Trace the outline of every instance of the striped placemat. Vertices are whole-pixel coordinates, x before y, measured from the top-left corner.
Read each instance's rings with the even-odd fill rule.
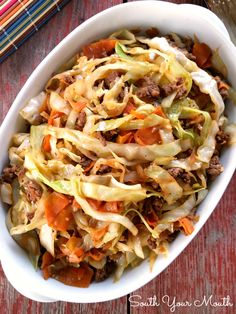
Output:
[[[34,33],[65,5],[70,0],[36,0],[38,1],[30,0],[4,0],[0,2],[0,63],[8,57],[12,53],[16,50]]]

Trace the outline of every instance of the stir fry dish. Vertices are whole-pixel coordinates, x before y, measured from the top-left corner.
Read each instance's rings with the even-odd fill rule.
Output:
[[[207,194],[209,185],[223,170],[219,157],[224,146],[232,144],[234,129],[224,114],[226,98],[235,96],[233,89],[226,81],[227,70],[217,51],[213,51],[204,43],[172,33],[161,37],[157,29],[153,28],[144,32],[124,30],[118,31],[107,38],[88,44],[50,79],[41,93],[28,101],[20,113],[26,123],[26,132],[14,134],[9,151],[9,165],[3,169],[1,177],[1,200],[8,205],[7,224],[10,233],[17,243],[26,250],[35,267],[41,269],[44,279],[53,278],[67,285],[79,287],[88,287],[92,281],[101,281],[111,276],[117,281],[126,268],[134,267],[145,259],[149,259],[151,269],[158,255],[168,253],[168,246],[180,232],[187,236],[194,232],[194,224],[198,222],[197,207]]]

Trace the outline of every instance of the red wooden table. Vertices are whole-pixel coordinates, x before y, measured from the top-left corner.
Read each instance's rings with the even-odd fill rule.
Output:
[[[159,307],[134,307],[132,302],[132,295],[140,295],[143,302],[156,295],[157,301],[161,300],[163,296],[168,295],[171,303],[199,300],[203,303],[202,307],[193,307],[176,306],[174,313],[182,314],[189,313],[193,314],[224,313],[236,314],[236,245],[236,215],[235,211],[236,203],[236,194],[234,188],[236,181],[235,175],[222,199],[209,220],[195,239],[179,257],[159,276],[151,282],[132,294],[114,301],[94,304],[75,304],[60,302],[50,304],[34,302],[20,295],[8,282],[0,267],[0,314],[11,313],[17,314],[30,313],[38,314],[45,313],[122,313],[171,313],[171,308],[161,302]],[[33,70],[54,47],[71,31],[85,20],[96,13],[114,5],[128,1],[116,0],[72,0],[64,9],[51,19],[49,23],[30,39],[0,66],[0,81],[1,91],[0,122],[3,120],[16,95]],[[234,305],[230,307],[211,306],[214,301],[221,302],[222,298],[228,296]],[[177,0],[170,2],[181,3],[192,3],[204,5],[204,1],[199,0],[185,1]],[[211,298],[211,302],[206,306],[204,302],[204,295],[206,301]]]

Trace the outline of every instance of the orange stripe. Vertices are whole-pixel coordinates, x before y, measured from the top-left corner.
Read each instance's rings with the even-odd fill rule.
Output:
[[[22,2],[11,11],[10,11],[8,15],[6,15],[4,19],[1,20],[0,25],[3,27],[11,21],[13,19],[9,19],[16,13],[17,13],[17,15],[23,10],[25,10],[25,6],[24,5],[28,2],[33,2],[33,0],[29,1],[31,0],[23,0]],[[4,25],[3,25],[6,21],[7,23]]]

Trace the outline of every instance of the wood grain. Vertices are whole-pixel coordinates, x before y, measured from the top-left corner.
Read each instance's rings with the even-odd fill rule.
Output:
[[[207,2],[209,6],[209,7],[215,14],[219,16],[222,21],[223,21],[229,32],[232,41],[236,44],[236,2],[234,1],[212,0],[208,0]]]
[[[208,297],[212,294],[215,300],[220,301],[220,298],[229,295],[235,304],[236,300],[236,288],[235,284],[236,272],[236,253],[235,249],[236,237],[235,233],[236,223],[236,214],[234,209],[236,205],[236,195],[233,190],[236,183],[236,176],[234,176],[220,203],[209,220],[194,240],[182,254],[172,263],[170,267],[154,280],[139,290],[135,291],[132,295],[139,294],[144,302],[155,294],[159,302],[164,295],[168,294],[171,298],[176,297],[176,301],[192,301],[198,299],[203,299],[204,295]],[[0,66],[0,81],[1,91],[0,122],[3,120],[15,97],[33,70],[52,49],[74,28],[95,13],[122,2],[118,0],[86,0],[80,1],[72,0],[64,9],[51,19],[49,23],[30,39]],[[34,302],[22,296],[11,287],[0,267],[0,308],[1,314],[10,313],[18,314],[77,313],[86,313],[90,314],[97,313],[132,313],[136,314],[143,313],[151,314],[156,313],[171,313],[169,308],[164,303],[157,307],[132,307],[127,296],[114,301],[87,305],[58,302],[50,304]],[[201,308],[185,307],[178,308],[174,313],[183,314],[188,313],[195,314],[236,313],[236,308],[214,308],[209,305]],[[194,3],[200,5],[205,5],[204,1],[198,0],[192,1],[176,0],[170,2],[181,3]]]

